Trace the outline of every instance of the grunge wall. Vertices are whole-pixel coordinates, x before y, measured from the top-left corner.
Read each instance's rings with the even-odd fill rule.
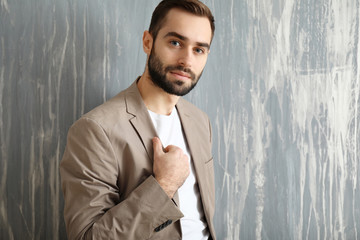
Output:
[[[215,218],[218,239],[360,239],[360,177],[359,173],[360,147],[360,52],[359,46],[360,18],[359,0],[296,0],[232,0],[226,1],[206,0],[206,4],[212,9],[216,20],[216,31],[207,65],[199,84],[187,98],[209,114],[213,127],[213,151],[215,162],[217,208]],[[129,85],[143,72],[146,57],[141,46],[142,32],[148,28],[151,14],[158,1],[138,0],[67,0],[0,0],[0,239],[67,239],[62,213],[63,203],[59,173],[59,164],[65,147],[67,130],[73,122],[86,112],[110,98]]]

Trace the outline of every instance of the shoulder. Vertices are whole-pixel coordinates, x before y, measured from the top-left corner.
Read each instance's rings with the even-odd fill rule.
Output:
[[[191,131],[196,131],[198,135],[205,136],[210,136],[210,141],[211,143],[212,133],[211,124],[208,115],[200,109],[193,104],[189,102],[182,98],[180,98],[177,105],[177,109],[179,113],[182,123],[187,126],[190,127]]]
[[[133,84],[130,87],[122,91],[104,103],[96,107],[79,118],[73,125],[77,126],[81,125],[94,124],[100,127],[106,132],[111,132],[113,128],[122,125],[126,125],[129,119],[133,117],[133,115],[129,114],[127,110],[127,102],[126,104],[127,95],[132,92],[133,88]]]
[[[195,119],[206,122],[209,122],[209,119],[207,114],[199,108],[193,104],[186,100],[182,98],[180,98],[177,105],[178,109],[179,110],[190,116]]]
[[[118,121],[122,118],[123,118],[126,112],[125,95],[125,93],[126,89],[115,96],[104,103],[98,106],[82,116],[79,120],[84,119],[90,119],[100,124],[101,125],[112,125],[114,121]]]

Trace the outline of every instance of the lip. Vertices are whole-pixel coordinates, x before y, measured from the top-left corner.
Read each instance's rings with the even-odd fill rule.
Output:
[[[170,71],[170,73],[178,78],[185,79],[191,79],[191,75],[188,73],[181,71]]]

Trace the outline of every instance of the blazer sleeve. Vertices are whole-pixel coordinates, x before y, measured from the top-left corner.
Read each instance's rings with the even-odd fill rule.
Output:
[[[118,186],[118,161],[123,161],[127,159],[118,159],[104,130],[96,121],[86,118],[81,118],[69,129],[66,148],[60,166],[60,172],[65,204],[64,211],[64,216],[69,239],[149,239],[157,228],[167,223],[174,222],[184,216],[180,210],[162,189],[153,176],[149,176],[123,200],[120,201],[122,194]]]

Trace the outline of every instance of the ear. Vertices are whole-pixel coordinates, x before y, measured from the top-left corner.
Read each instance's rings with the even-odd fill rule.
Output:
[[[143,48],[144,52],[148,55],[150,55],[153,44],[153,38],[149,31],[145,30],[147,31],[144,31],[143,36]]]

